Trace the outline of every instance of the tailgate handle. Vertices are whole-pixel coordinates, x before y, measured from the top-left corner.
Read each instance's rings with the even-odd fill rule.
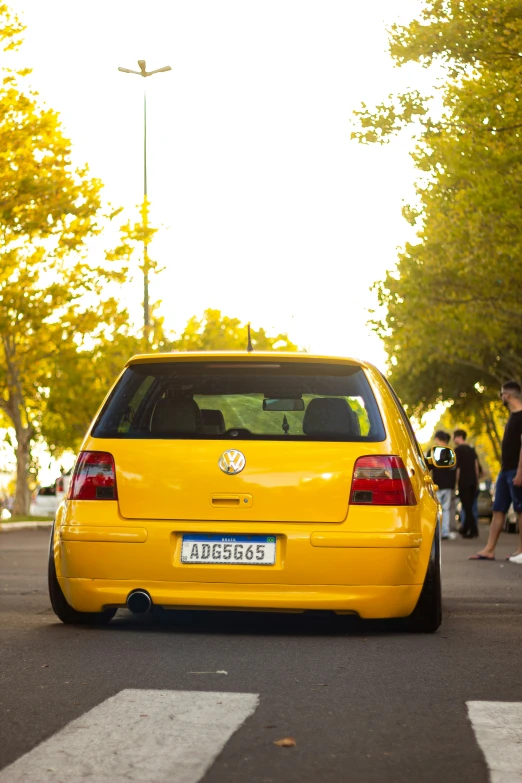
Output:
[[[252,496],[248,494],[215,494],[211,496],[211,504],[213,507],[226,508],[248,508],[252,506]]]

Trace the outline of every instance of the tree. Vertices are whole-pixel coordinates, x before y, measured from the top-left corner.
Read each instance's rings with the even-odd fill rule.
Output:
[[[246,350],[248,338],[248,327],[237,319],[222,315],[219,310],[207,309],[201,319],[194,316],[189,320],[182,335],[173,345],[173,349],[186,351],[225,350]],[[269,337],[264,329],[251,330],[252,343],[255,350],[263,351],[267,350],[286,351],[294,351],[298,350],[297,346],[291,342],[286,334],[279,334],[273,337]]]
[[[120,245],[112,252],[116,259],[125,259],[129,265],[136,254],[141,253],[141,260],[138,266],[144,277],[144,314],[143,349],[147,351],[150,347],[150,339],[154,337],[154,325],[152,321],[154,306],[150,308],[149,299],[149,282],[151,273],[158,274],[161,270],[157,261],[149,256],[149,247],[158,229],[150,225],[150,203],[146,195],[143,201],[139,207],[140,219],[135,222],[129,220],[120,227]],[[156,307],[161,303],[156,303]]]
[[[384,143],[411,122],[418,133],[413,157],[420,176],[417,185],[418,205],[404,209],[405,216],[417,230],[417,243],[407,243],[396,267],[376,288],[385,315],[373,324],[386,345],[390,361],[390,377],[404,401],[419,412],[440,400],[451,400],[462,414],[488,420],[491,437],[495,439],[494,424],[499,413],[498,386],[508,378],[522,378],[522,347],[518,337],[522,326],[521,296],[522,292],[522,107],[518,96],[522,65],[522,3],[517,0],[428,0],[420,17],[406,26],[393,26],[390,32],[390,51],[398,66],[415,61],[426,67],[442,63],[447,75],[438,101],[413,91],[390,97],[373,111],[364,106],[357,114],[359,127],[352,135],[361,143]]]
[[[40,433],[51,391],[57,358],[75,351],[87,339],[91,342],[102,339],[106,327],[116,316],[118,305],[114,299],[101,300],[101,295],[108,283],[123,282],[123,271],[111,263],[94,265],[85,259],[86,241],[101,231],[101,182],[89,176],[87,168],[75,168],[71,162],[71,142],[64,136],[57,113],[39,104],[37,95],[22,89],[22,81],[27,71],[5,71],[0,88],[0,348],[0,409],[16,434],[17,481],[14,514],[27,514],[30,500],[28,483],[31,443]],[[0,4],[0,41],[5,53],[19,46],[23,27],[4,4]]]
[[[125,313],[118,316],[105,319],[110,325],[110,331],[105,327],[105,338],[88,349],[78,350],[74,344],[69,344],[54,361],[52,385],[45,407],[45,412],[40,431],[52,451],[56,454],[66,448],[77,449],[104,397],[119,375],[128,359],[144,350],[143,339],[130,333],[127,328]],[[176,339],[165,332],[163,319],[156,315],[153,307],[149,343],[145,350],[152,352],[215,350],[247,350],[247,327],[237,319],[222,315],[220,310],[207,309],[201,318],[194,316],[189,319],[181,335]],[[252,330],[252,342],[256,350],[297,350],[297,346],[284,334],[269,337],[264,329]],[[81,387],[83,394],[77,394]]]
[[[57,456],[66,449],[77,451],[97,410],[130,357],[145,352],[168,351],[172,349],[172,341],[165,333],[163,319],[156,314],[154,306],[151,310],[151,319],[148,344],[145,348],[142,333],[133,334],[130,327],[127,312],[110,312],[104,320],[104,333],[94,344],[83,345],[80,351],[74,342],[64,346],[53,362],[53,378],[40,431],[51,452]],[[109,303],[109,307],[113,307],[115,303]]]
[[[53,452],[78,447],[101,401],[130,356],[146,351],[246,348],[246,326],[209,309],[201,320],[191,318],[183,335],[176,341],[166,334],[163,320],[152,307],[150,325],[143,336],[132,333],[128,315],[118,303],[118,286],[126,282],[125,262],[130,262],[137,246],[145,241],[149,244],[156,230],[150,226],[148,201],[144,200],[139,221],[121,226],[119,245],[94,263],[87,255],[89,240],[101,233],[108,220],[102,211],[101,182],[89,176],[88,167],[74,168],[70,142],[64,135],[57,113],[41,105],[36,94],[22,89],[26,71],[4,71],[0,94],[0,415],[14,429],[17,475],[14,514],[28,514],[30,497],[29,482],[32,443],[43,437]],[[23,27],[5,4],[0,3],[0,43],[6,53],[20,45]],[[262,329],[253,332],[253,344],[259,349],[296,349],[284,334],[271,338]],[[157,263],[146,256],[140,270],[158,271]],[[119,210],[108,216],[114,219]]]

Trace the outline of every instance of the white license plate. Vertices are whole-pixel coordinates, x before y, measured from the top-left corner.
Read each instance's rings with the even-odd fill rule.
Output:
[[[274,565],[276,557],[276,536],[247,535],[184,534],[182,540],[181,563],[188,563],[210,564]]]

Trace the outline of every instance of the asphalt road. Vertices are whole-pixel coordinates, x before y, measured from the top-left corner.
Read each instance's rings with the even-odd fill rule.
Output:
[[[171,691],[215,691],[237,694],[259,694],[259,705],[227,742],[202,779],[206,783],[239,783],[359,781],[488,781],[488,769],[467,714],[467,701],[522,702],[522,568],[503,560],[516,545],[516,536],[503,534],[495,563],[468,562],[467,555],[478,549],[476,542],[443,542],[444,622],[437,635],[404,635],[392,625],[360,622],[347,618],[231,613],[166,613],[166,617],[136,619],[121,611],[107,628],[65,627],[52,614],[46,590],[47,531],[0,533],[0,674],[1,678],[0,769],[15,760],[69,723],[124,689],[159,689]],[[294,737],[297,746],[283,749],[272,743],[284,737]],[[222,671],[228,674],[192,674]]]

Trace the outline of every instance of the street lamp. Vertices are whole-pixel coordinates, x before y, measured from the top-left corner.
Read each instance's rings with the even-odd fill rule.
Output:
[[[146,231],[146,226],[144,226],[145,231],[143,256],[144,286],[144,333],[146,341],[148,342],[149,328],[150,323],[149,314],[149,295],[148,291],[149,277],[148,250]],[[146,64],[145,60],[138,60],[139,71],[121,67],[118,70],[125,73],[135,74],[140,76],[146,78],[155,74],[172,70],[169,65],[150,71],[146,71]],[[146,102],[146,89],[144,84],[144,168],[143,172],[144,192],[144,201],[147,197],[147,125]]]

